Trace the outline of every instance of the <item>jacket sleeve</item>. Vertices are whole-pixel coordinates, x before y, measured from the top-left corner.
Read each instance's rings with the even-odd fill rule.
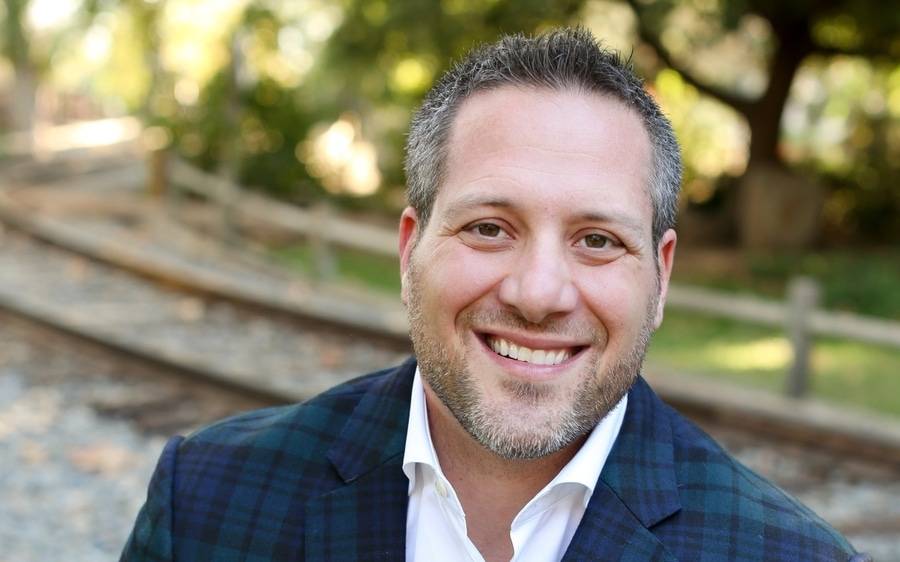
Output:
[[[149,485],[147,499],[139,513],[133,529],[120,558],[120,562],[173,561],[172,526],[172,491],[174,486],[177,449],[184,437],[174,437],[168,441],[164,448]]]

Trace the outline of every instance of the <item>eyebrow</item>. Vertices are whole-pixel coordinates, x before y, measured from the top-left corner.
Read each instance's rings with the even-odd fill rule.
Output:
[[[645,228],[641,223],[630,216],[621,213],[611,212],[613,213],[601,212],[585,212],[576,216],[580,221],[587,222],[599,222],[619,224],[632,231],[636,234],[640,234],[644,232]]]
[[[452,218],[457,215],[473,209],[481,207],[504,208],[510,209],[516,207],[511,199],[489,195],[480,195],[476,194],[464,197],[450,204],[445,215]]]
[[[517,205],[512,199],[490,195],[480,195],[476,194],[464,197],[448,206],[445,216],[451,219],[457,215],[479,207],[485,207],[509,209],[515,209]],[[644,233],[645,226],[632,217],[622,213],[601,211],[588,211],[576,215],[575,220],[582,222],[591,222],[612,223],[621,225],[637,234]]]

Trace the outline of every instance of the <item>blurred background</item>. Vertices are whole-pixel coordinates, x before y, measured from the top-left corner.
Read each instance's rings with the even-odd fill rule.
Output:
[[[630,60],[673,123],[686,161],[673,292],[664,324],[650,346],[647,376],[685,376],[713,401],[737,408],[728,396],[772,397],[772,412],[795,411],[808,418],[858,414],[900,441],[900,352],[900,7],[872,0],[563,0],[556,2],[529,0],[306,0],[302,2],[221,0],[5,0],[0,7],[0,201],[0,301],[8,331],[0,335],[0,452],[9,452],[4,479],[25,467],[60,465],[58,472],[19,484],[0,515],[0,543],[16,540],[18,559],[53,559],[49,536],[65,541],[72,523],[92,539],[74,559],[102,559],[123,542],[163,437],[244,407],[209,396],[206,418],[173,413],[184,400],[183,385],[157,401],[133,375],[127,384],[102,378],[133,369],[99,356],[74,360],[67,344],[31,325],[32,313],[98,340],[116,338],[156,359],[197,352],[193,365],[268,384],[269,401],[300,399],[338,379],[403,356],[404,313],[399,308],[395,224],[404,203],[403,145],[410,115],[434,80],[471,47],[506,32],[536,32],[560,25],[582,25]],[[15,524],[39,502],[78,480],[67,470],[125,480],[114,522],[94,520],[90,492],[66,499],[67,524],[39,524],[33,535],[22,536]],[[348,353],[350,345],[245,318],[206,299],[228,293],[276,316],[297,313],[336,330],[390,340],[380,350]],[[155,297],[112,286],[123,268],[185,290],[199,283],[197,292]],[[102,415],[132,422],[149,409],[177,422],[139,421],[140,430],[118,428],[99,445],[93,440],[70,450],[59,444],[106,431]],[[881,517],[886,535],[900,535],[900,507]],[[82,402],[74,403],[74,372],[91,374]],[[312,353],[315,365],[302,388],[288,375],[306,370]],[[872,541],[870,547],[900,559],[900,546]],[[900,506],[897,486],[874,494]],[[294,363],[265,364],[283,348]],[[802,409],[809,404],[833,408],[822,415]],[[875,524],[853,521],[861,537]],[[860,506],[877,500],[857,491]],[[760,461],[775,466],[779,451]],[[700,398],[681,396],[688,408]]]
[[[391,228],[403,204],[402,146],[409,116],[433,80],[473,44],[493,40],[500,32],[537,31],[559,24],[580,24],[629,57],[673,122],[682,145],[686,167],[682,202],[677,280],[781,298],[791,275],[808,274],[819,280],[824,307],[900,320],[900,254],[900,9],[869,0],[771,2],[759,0],[504,2],[342,1],[273,2],[177,0],[5,0],[0,68],[0,126],[6,133],[0,158],[17,158],[31,150],[39,156],[67,141],[54,125],[130,115],[137,122],[111,120],[80,131],[81,138],[98,142],[141,129],[145,147],[168,150],[201,169],[229,177],[242,188],[306,208],[322,203]],[[725,340],[701,354],[717,369],[770,372],[784,367],[788,350],[774,338],[756,339],[753,347],[740,347],[757,358],[748,362]],[[897,371],[897,359],[861,353],[834,343],[822,350],[820,365],[855,386],[884,370]],[[395,291],[398,281],[394,263],[377,270],[361,256],[340,254],[342,274],[372,278],[373,288]],[[303,247],[272,244],[273,254],[291,267],[308,267]],[[879,386],[871,406],[900,411],[882,400],[900,393]],[[681,359],[661,341],[654,351],[675,362]],[[848,398],[841,383],[834,397]],[[889,358],[893,369],[876,368]]]

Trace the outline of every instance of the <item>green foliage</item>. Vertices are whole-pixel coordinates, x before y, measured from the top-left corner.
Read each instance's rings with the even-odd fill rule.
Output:
[[[886,248],[879,251],[835,251],[804,254],[759,254],[747,256],[742,259],[737,255],[732,258],[733,267],[704,268],[697,260],[687,260],[683,263],[676,262],[674,278],[676,282],[695,284],[726,290],[756,294],[778,299],[784,298],[788,282],[793,276],[804,275],[814,278],[821,286],[821,301],[824,308],[900,320],[900,292],[896,287],[900,277],[900,250]]]
[[[798,274],[812,276],[822,285],[822,305],[828,309],[842,310],[885,317],[900,320],[900,293],[897,289],[897,282],[900,278],[900,253],[895,250],[885,250],[879,253],[841,252],[817,253],[800,256],[758,256],[750,261],[750,275],[761,284],[772,286],[776,283],[784,287],[789,276]]]
[[[640,35],[659,57],[650,60],[652,65],[674,68],[661,70],[654,81],[664,103],[671,110],[679,137],[684,141],[686,193],[688,202],[701,204],[716,191],[733,182],[715,180],[734,173],[733,127],[698,125],[713,118],[727,125],[735,120],[728,114],[713,117],[713,111],[700,111],[702,104],[686,101],[700,94],[720,102],[742,117],[750,130],[750,151],[747,166],[786,163],[809,171],[810,181],[823,181],[831,188],[824,218],[826,241],[833,243],[900,241],[900,227],[896,226],[898,199],[896,181],[900,131],[900,91],[893,79],[900,50],[900,10],[885,10],[883,3],[872,0],[843,0],[834,2],[757,0],[627,0],[637,13]],[[723,140],[710,150],[707,136]]]
[[[435,77],[451,60],[469,49],[474,42],[493,40],[501,31],[533,31],[546,26],[571,22],[583,0],[549,3],[531,0],[514,5],[504,2],[471,2],[466,0],[385,2],[356,0],[340,3],[340,24],[317,53],[314,66],[296,88],[266,77],[250,60],[243,63],[257,73],[257,79],[239,85],[241,124],[238,131],[229,131],[222,118],[232,95],[228,79],[230,68],[223,68],[203,87],[199,102],[190,107],[184,107],[161,121],[172,130],[177,148],[204,168],[215,169],[226,147],[238,135],[241,157],[239,177],[243,183],[304,204],[327,196],[345,204],[350,201],[326,192],[302,161],[303,146],[317,125],[332,123],[347,113],[360,121],[363,137],[376,144],[382,181],[382,191],[366,200],[369,207],[396,210],[403,191],[402,150],[409,115]],[[280,30],[299,24],[262,5],[255,5],[246,11],[237,31],[261,51],[277,52]]]
[[[785,115],[770,111],[765,120],[783,124],[776,152],[791,164],[807,169],[829,187],[826,242],[899,241],[897,168],[900,157],[900,75],[895,64],[900,52],[900,13],[872,0],[838,0],[833,2],[762,0],[565,0],[554,2],[539,0],[321,0],[218,3],[213,0],[81,0],[80,10],[66,25],[37,33],[21,20],[28,0],[6,0],[0,44],[6,58],[30,58],[35,70],[63,61],[69,82],[116,108],[123,107],[170,131],[176,151],[208,170],[220,169],[223,159],[235,160],[240,182],[302,205],[327,197],[343,207],[395,212],[403,203],[403,147],[409,116],[435,78],[475,44],[494,40],[501,32],[534,32],[561,24],[595,23],[607,13],[628,14],[615,20],[625,51],[632,51],[636,65],[672,117],[685,150],[685,198],[695,205],[717,200],[717,192],[742,173],[747,161],[748,131],[760,126],[759,119],[743,122],[740,102],[759,98],[771,80],[768,74],[782,47],[810,35],[812,54],[801,67]],[[356,126],[356,138],[373,146],[381,189],[363,197],[334,189],[311,167],[306,149],[317,134],[342,118]],[[194,14],[230,13],[212,24],[215,32],[193,35],[184,27]],[[649,29],[675,62],[673,69],[634,35],[635,29]],[[113,44],[104,62],[79,53],[90,42],[101,43],[104,36]],[[236,35],[238,61],[229,60],[225,43]],[[202,72],[183,61],[194,55]],[[71,78],[76,68],[87,68],[85,76]],[[191,43],[189,49],[172,49],[176,42]],[[793,35],[780,34],[786,26],[799,31]],[[844,51],[855,58],[833,56]]]

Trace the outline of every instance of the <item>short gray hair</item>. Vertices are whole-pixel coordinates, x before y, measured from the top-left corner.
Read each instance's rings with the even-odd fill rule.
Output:
[[[639,115],[648,134],[652,147],[652,168],[649,180],[649,193],[653,208],[652,234],[655,245],[665,231],[675,224],[682,169],[680,153],[671,124],[634,73],[630,60],[623,59],[618,52],[604,48],[589,31],[579,28],[566,28],[533,37],[518,34],[505,36],[495,43],[475,49],[445,73],[429,92],[412,119],[406,147],[407,198],[424,226],[430,217],[438,189],[444,178],[449,136],[454,118],[462,103],[476,92],[492,90],[506,85],[547,88],[553,90],[573,89],[605,95],[618,100]]]

